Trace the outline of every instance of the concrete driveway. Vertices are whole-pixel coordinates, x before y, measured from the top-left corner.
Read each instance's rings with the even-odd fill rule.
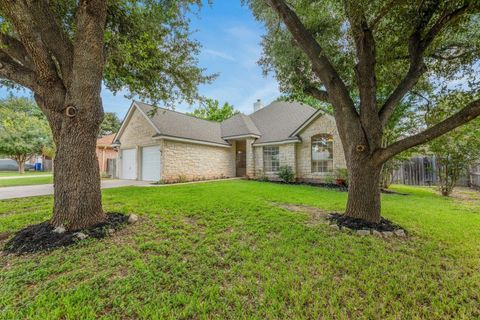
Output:
[[[8,187],[4,187],[0,188],[0,200],[38,196],[49,195],[53,194],[54,189],[52,184],[45,184],[43,185],[20,186]],[[128,186],[147,186],[151,184],[149,182],[132,180],[102,180],[101,185],[102,189],[110,188],[114,188]]]

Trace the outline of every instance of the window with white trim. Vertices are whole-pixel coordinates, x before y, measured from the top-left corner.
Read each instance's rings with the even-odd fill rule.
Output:
[[[329,134],[319,134],[311,138],[311,156],[312,172],[317,173],[329,173],[333,172],[333,136]]]
[[[263,160],[264,172],[274,172],[278,171],[279,167],[279,147],[277,146],[264,146],[263,149]]]

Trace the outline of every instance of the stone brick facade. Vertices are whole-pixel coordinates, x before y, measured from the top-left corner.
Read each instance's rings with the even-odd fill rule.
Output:
[[[149,146],[156,145],[159,143],[152,137],[157,133],[150,123],[148,121],[143,114],[135,108],[132,114],[128,124],[125,128],[120,138],[121,145],[121,149],[128,149],[135,148],[138,146]]]
[[[312,173],[311,150],[311,140],[313,136],[320,134],[331,134],[333,137],[333,165],[334,169],[342,168],[346,168],[346,163],[342,143],[337,130],[335,121],[333,117],[329,115],[322,115],[314,121],[299,134],[302,142],[297,144],[296,147],[297,179],[303,181],[323,181],[327,178],[332,176],[332,174],[318,173]]]
[[[296,174],[296,162],[295,143],[289,143],[287,144],[283,144],[277,145],[279,148],[279,160],[280,166],[290,166]],[[256,172],[256,177],[266,176],[271,180],[278,180],[278,175],[274,172],[264,172],[263,153],[263,146],[255,146],[254,149],[255,164]]]
[[[161,165],[162,171],[161,176],[164,181],[175,181],[180,179],[193,180],[205,180],[226,177],[235,177],[235,148],[230,148],[220,147],[181,142],[164,140],[161,146]]]
[[[295,143],[282,144],[278,145],[279,149],[279,154],[280,166],[290,166],[293,170],[298,181],[322,182],[329,178],[333,177],[334,173],[312,173],[311,150],[311,138],[316,135],[321,134],[331,134],[333,137],[333,163],[334,169],[341,168],[346,168],[346,164],[342,144],[338,134],[334,118],[328,115],[322,115],[314,121],[300,133],[301,142]],[[264,172],[263,157],[263,146],[254,147],[254,151],[256,174],[256,178],[264,175],[273,180],[278,180],[277,174],[272,172]]]

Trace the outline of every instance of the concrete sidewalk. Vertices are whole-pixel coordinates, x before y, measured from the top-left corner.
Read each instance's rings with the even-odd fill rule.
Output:
[[[0,188],[0,200],[30,197],[35,196],[52,195],[54,190],[53,184],[45,184],[43,185],[17,186],[11,187],[4,187]],[[152,184],[150,182],[131,180],[102,180],[101,185],[102,189],[113,188],[128,186],[147,186]]]

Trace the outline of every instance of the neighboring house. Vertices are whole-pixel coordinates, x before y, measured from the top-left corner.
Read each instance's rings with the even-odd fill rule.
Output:
[[[96,148],[96,153],[99,165],[100,172],[106,172],[108,168],[107,163],[108,159],[116,159],[118,154],[117,150],[114,148],[113,143],[116,134],[111,134],[97,139]]]
[[[201,119],[170,110],[159,108],[152,114],[152,106],[134,101],[131,106],[121,127],[115,138],[115,143],[120,149],[117,166],[119,178],[152,181],[199,180],[226,177],[242,177],[257,178],[264,175],[274,179],[280,166],[290,166],[295,173],[297,181],[323,181],[327,177],[331,178],[336,168],[346,168],[345,159],[342,146],[333,117],[304,104],[287,102],[274,102],[264,108],[259,100],[254,104],[254,113],[248,115],[238,114],[220,123]]]

